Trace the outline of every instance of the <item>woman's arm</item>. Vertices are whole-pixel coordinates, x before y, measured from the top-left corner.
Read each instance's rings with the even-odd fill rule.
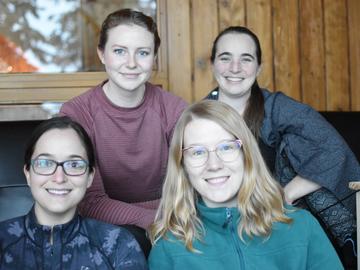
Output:
[[[321,186],[314,182],[297,175],[284,187],[285,199],[286,203],[290,204],[291,205],[297,200],[304,196],[317,190],[321,188]]]
[[[156,212],[156,208],[152,209],[148,208],[151,204],[149,201],[149,206],[138,204],[132,204],[110,198],[105,191],[102,178],[97,172],[95,175],[92,185],[88,189],[84,198],[79,206],[80,213],[85,216],[101,220],[115,225],[130,224],[146,229],[154,220]],[[158,202],[158,200],[153,200],[155,206]]]
[[[153,221],[155,216],[158,200],[147,202],[140,204],[132,204],[110,198],[105,190],[103,180],[101,176],[99,168],[96,165],[95,176],[92,185],[88,189],[85,196],[79,206],[80,213],[85,216],[101,220],[110,223],[118,225],[127,224],[135,225],[146,229]],[[68,116],[80,123],[88,133],[91,138],[93,138],[93,121],[87,99],[94,98],[93,96],[82,96],[76,98],[73,100],[66,103],[62,106],[60,114]]]

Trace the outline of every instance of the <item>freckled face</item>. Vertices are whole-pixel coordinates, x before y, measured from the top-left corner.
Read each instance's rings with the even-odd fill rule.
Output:
[[[200,195],[205,203],[209,207],[235,207],[237,204],[237,196],[243,179],[244,171],[244,164],[242,152],[240,148],[240,153],[236,159],[230,162],[225,162],[221,160],[213,150],[222,142],[233,140],[236,138],[224,129],[214,121],[203,119],[193,119],[186,127],[184,133],[184,149],[194,146],[204,146],[211,151],[208,160],[203,166],[198,167],[194,167],[186,161],[184,166],[190,182],[194,188]]]
[[[153,34],[143,27],[136,25],[121,24],[113,28],[108,31],[108,39],[103,52],[98,49],[98,54],[101,61],[104,65],[109,78],[109,82],[112,89],[116,89],[119,91],[136,91],[144,87],[145,82],[151,77],[152,69],[155,60],[154,47],[154,39]]]
[[[36,174],[31,166],[28,172],[25,168],[23,169],[35,201],[35,213],[39,223],[45,225],[63,224],[71,220],[76,212],[76,208],[78,204],[84,196],[87,188],[91,185],[94,175],[87,170],[85,174],[78,176],[69,176],[65,174],[62,167],[58,166],[54,174],[50,175],[42,175]],[[43,134],[36,143],[32,159],[40,158],[45,159],[50,159],[59,162],[67,160],[78,160],[82,159],[87,161],[87,156],[86,151],[82,144],[80,139],[75,131],[70,129],[52,129]]]
[[[246,34],[233,33],[229,33],[222,36],[217,43],[217,49],[213,65],[213,73],[216,80],[222,93],[228,96],[240,97],[246,95],[250,96],[251,87],[254,83],[260,71],[260,67],[257,61],[255,44],[251,37]]]

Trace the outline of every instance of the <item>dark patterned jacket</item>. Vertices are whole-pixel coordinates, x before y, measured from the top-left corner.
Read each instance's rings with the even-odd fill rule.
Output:
[[[297,174],[316,183],[325,188],[335,195],[340,200],[349,195],[352,191],[347,187],[350,181],[360,181],[360,166],[354,154],[339,133],[317,112],[308,105],[298,102],[280,92],[276,92],[272,93],[265,89],[261,89],[265,100],[264,108],[265,113],[261,130],[260,138],[264,144],[272,148],[276,155],[274,163],[274,173],[275,177],[283,186],[293,178]],[[352,213],[355,213],[355,195],[343,202]],[[215,89],[205,98],[214,100],[218,100],[218,89]]]
[[[57,270],[69,270],[116,269],[137,270],[148,269],[146,261],[142,252],[138,244],[132,235],[127,231],[119,227],[101,222],[93,219],[83,218],[77,215],[67,224],[57,225],[52,227],[39,225],[36,221],[33,209],[27,215],[11,219],[0,223],[0,270],[13,269],[24,269],[44,270],[48,269]]]

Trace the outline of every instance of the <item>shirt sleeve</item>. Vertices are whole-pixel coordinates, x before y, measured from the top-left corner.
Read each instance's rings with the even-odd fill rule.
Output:
[[[153,222],[158,204],[158,200],[144,202],[137,204],[132,204],[117,200],[112,199],[107,195],[104,187],[102,178],[100,174],[100,170],[95,165],[95,176],[92,184],[88,189],[85,196],[79,206],[80,213],[84,216],[93,218],[117,225],[130,224],[138,226],[145,229]],[[81,124],[93,141],[92,124],[93,126],[91,114],[81,102],[75,99],[64,104],[61,109],[60,115],[66,115]]]
[[[124,230],[120,230],[122,231],[120,238],[118,240],[118,248],[115,253],[115,260],[114,265],[116,270],[147,270],[148,266],[144,255],[139,245],[133,236],[128,232]]]
[[[280,93],[272,94],[270,101],[266,101],[266,116],[264,122],[265,130],[270,132],[264,135],[266,140],[272,140],[279,152],[283,152],[287,157],[296,173],[305,178],[313,181],[339,195],[344,196],[349,191],[347,187],[349,181],[353,181],[360,180],[360,166],[355,156],[345,141],[333,127],[317,112],[309,106],[298,102]]]

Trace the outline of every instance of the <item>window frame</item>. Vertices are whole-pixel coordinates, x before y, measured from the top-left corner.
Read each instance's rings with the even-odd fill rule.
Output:
[[[1,112],[0,120],[6,120],[7,116],[4,115],[5,110],[1,110],[1,107],[8,110],[12,108],[17,111],[22,111],[21,107],[25,106],[29,109],[32,105],[36,110],[42,102],[64,102],[80,94],[99,83],[107,78],[106,72],[76,72],[74,73],[53,73],[49,74],[43,73],[4,73],[0,74],[0,114]],[[166,0],[157,0],[157,22],[159,34],[161,38],[161,43],[157,57],[157,68],[153,70],[153,73],[150,81],[155,84],[160,85],[166,89],[168,85],[167,58],[167,43],[166,20]]]

